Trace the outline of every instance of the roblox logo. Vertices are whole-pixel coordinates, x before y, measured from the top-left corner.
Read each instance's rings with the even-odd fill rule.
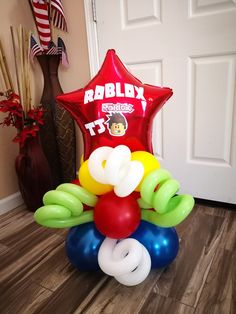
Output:
[[[102,106],[102,111],[104,112],[108,112],[108,113],[112,112],[116,112],[131,113],[134,111],[133,105],[126,103],[120,104],[122,103],[113,104],[115,103],[103,103]]]

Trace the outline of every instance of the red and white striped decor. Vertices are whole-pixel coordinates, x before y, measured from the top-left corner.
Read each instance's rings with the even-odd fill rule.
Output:
[[[32,0],[33,7],[36,23],[36,25],[38,32],[41,45],[44,50],[48,50],[48,46],[50,41],[51,41],[51,34],[49,17],[48,12],[48,6],[47,1],[41,0]]]
[[[49,1],[51,8],[51,19],[54,26],[64,31],[67,31],[67,25],[64,13],[64,10],[62,5],[61,0],[53,0]]]

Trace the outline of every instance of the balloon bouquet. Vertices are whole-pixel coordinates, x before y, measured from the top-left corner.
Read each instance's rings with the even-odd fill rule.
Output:
[[[185,219],[191,211],[194,205],[194,199],[189,195],[176,195],[180,185],[167,170],[161,169],[158,161],[152,154],[151,134],[153,118],[172,94],[172,89],[143,84],[129,72],[113,50],[108,50],[105,60],[98,74],[83,88],[73,92],[58,96],[57,101],[69,111],[78,124],[83,134],[84,142],[84,159],[78,172],[78,178],[75,182],[62,184],[52,191],[48,191],[43,198],[44,206],[35,211],[35,221],[44,226],[54,228],[65,228],[72,227],[69,231],[66,241],[67,256],[72,264],[81,271],[92,271],[100,269],[105,273],[116,278],[122,284],[129,286],[140,284],[148,275],[151,268],[161,268],[166,266],[174,260],[178,252],[179,246],[179,239],[174,227]]]

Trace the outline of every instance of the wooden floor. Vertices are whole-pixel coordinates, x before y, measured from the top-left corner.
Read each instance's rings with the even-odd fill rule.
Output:
[[[64,251],[64,241],[68,230],[56,230],[43,228],[34,223],[31,213],[23,209],[18,209],[0,216],[0,314],[9,313],[13,314],[24,313],[116,313],[155,313],[168,314],[179,313],[183,314],[198,313],[217,313],[221,314],[236,313],[236,212],[228,211],[218,208],[213,208],[197,205],[188,219],[177,228],[178,233],[181,240],[180,250],[176,260],[164,271],[152,271],[146,280],[140,285],[133,287],[127,287],[123,286],[113,279],[99,272],[91,273],[82,273],[75,270],[69,263]]]

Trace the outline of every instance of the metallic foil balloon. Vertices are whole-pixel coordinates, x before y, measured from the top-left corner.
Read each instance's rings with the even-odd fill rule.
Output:
[[[151,268],[160,268],[165,267],[173,261],[177,255],[179,248],[179,241],[177,233],[175,228],[162,228],[148,222],[142,221],[139,227],[130,237],[135,239],[142,243],[148,251],[150,255],[152,264]]]
[[[75,227],[71,228],[67,236],[66,243],[65,245],[68,258],[73,266],[74,266],[81,271],[95,271],[100,269],[98,263],[97,255],[100,247],[104,239],[103,235],[99,233],[95,227],[94,223],[90,222],[92,223],[88,223]]]
[[[104,146],[115,147],[122,144],[128,146],[133,151],[147,151],[152,153],[152,145],[151,143],[153,118],[171,96],[173,91],[169,88],[159,87],[144,84],[130,73],[113,50],[108,50],[103,64],[97,75],[83,88],[57,97],[57,101],[67,110],[69,111],[79,126],[83,134],[84,144],[84,160],[88,159],[93,150],[99,147]]]

